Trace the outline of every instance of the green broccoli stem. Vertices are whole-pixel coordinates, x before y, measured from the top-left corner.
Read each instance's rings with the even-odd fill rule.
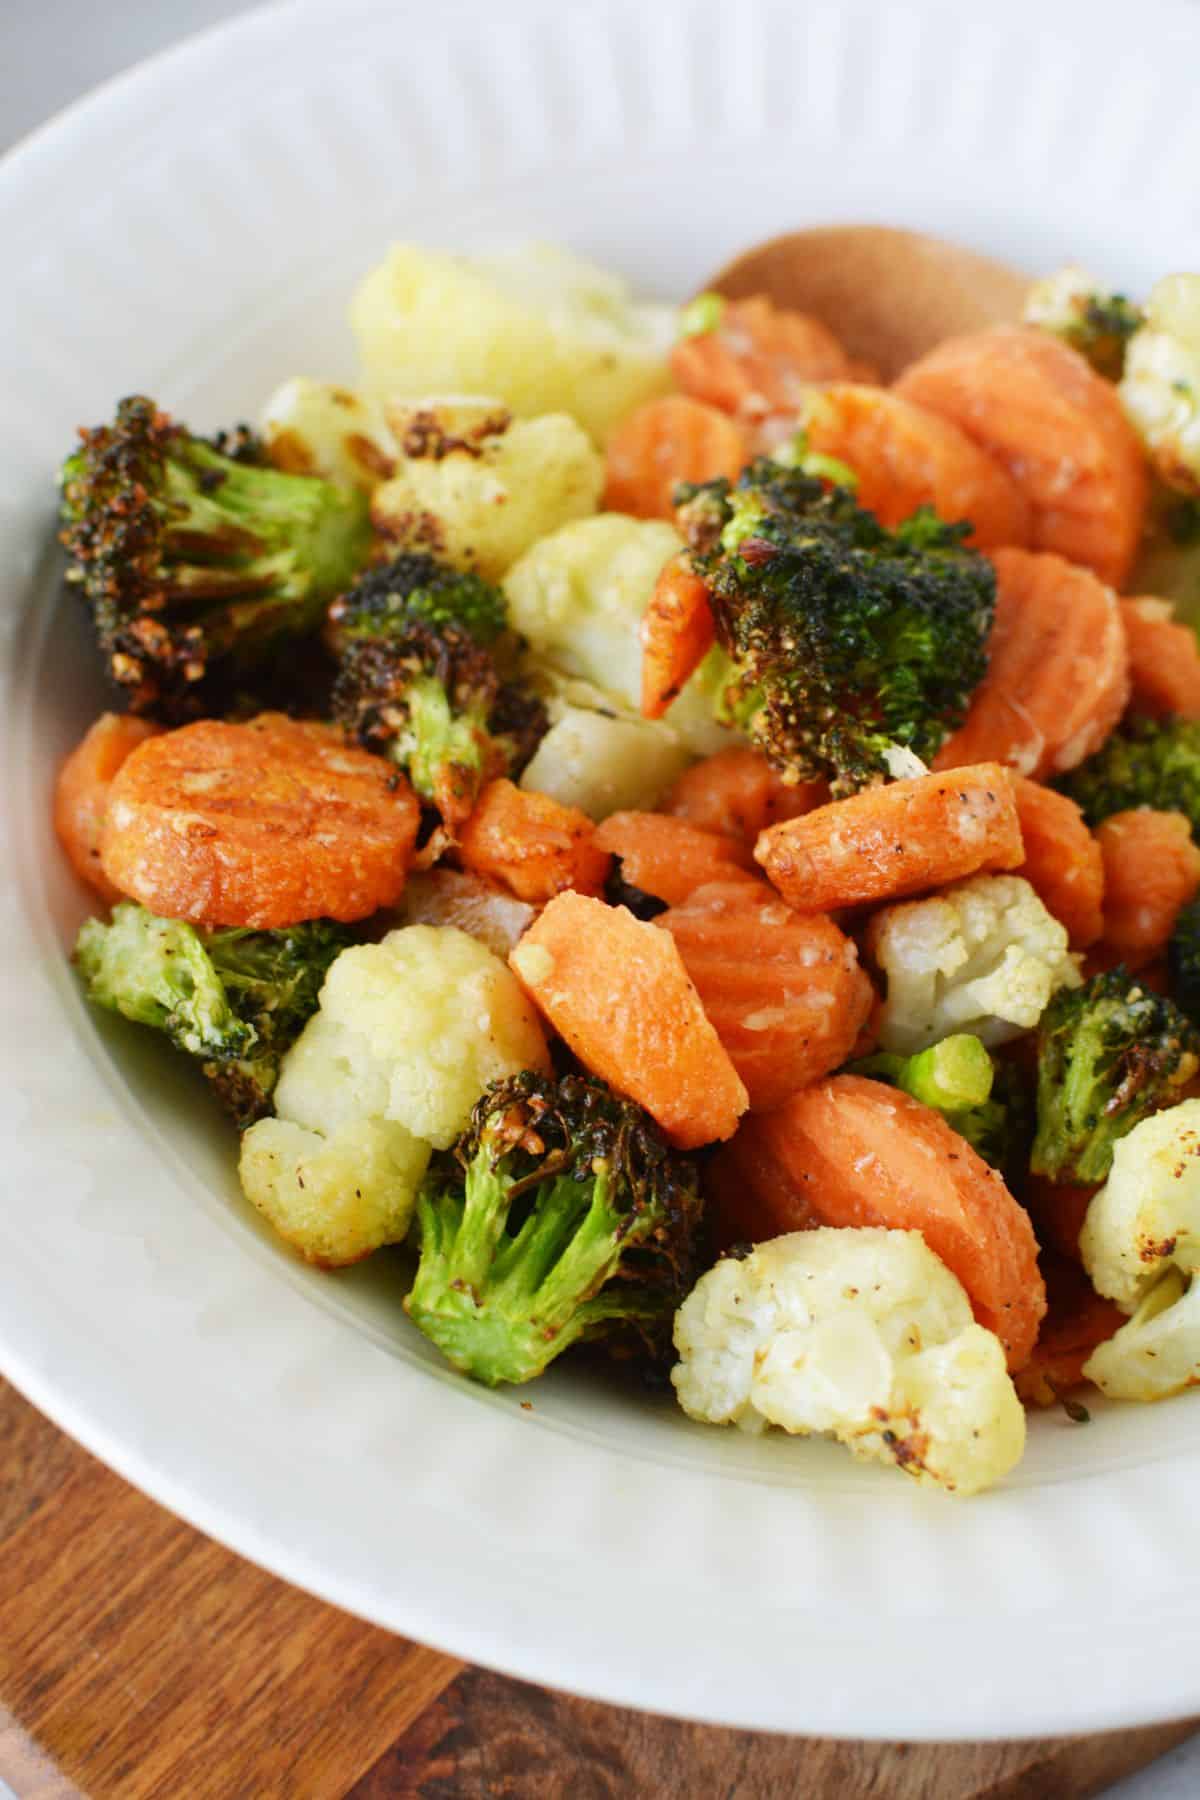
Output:
[[[481,781],[487,740],[486,720],[470,712],[456,715],[444,684],[433,675],[424,674],[414,677],[407,691],[408,723],[388,747],[391,758],[406,767],[415,792],[431,802],[442,805],[448,784],[460,798],[464,793],[469,800]]]
[[[226,1058],[245,1056],[254,1046],[257,1035],[252,1027],[237,1018],[222,982],[195,929],[184,921],[158,918],[135,905],[124,903],[115,906],[110,926],[91,918],[80,929],[75,954],[90,1000],[135,1022],[164,1031],[179,1048],[192,1055]]]
[[[978,1037],[959,1032],[910,1057],[882,1051],[854,1064],[855,1073],[879,1076],[930,1107],[946,1113],[963,1112],[983,1105],[990,1097],[995,1073],[991,1057]]]

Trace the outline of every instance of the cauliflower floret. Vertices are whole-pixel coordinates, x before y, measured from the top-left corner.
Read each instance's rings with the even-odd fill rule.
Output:
[[[830,1433],[860,1457],[894,1463],[918,1481],[966,1496],[994,1483],[1017,1463],[1024,1449],[1025,1419],[998,1339],[975,1322],[965,1290],[915,1231],[819,1228],[760,1243],[745,1259],[725,1259],[703,1276],[676,1315],[675,1344],[681,1359],[671,1374],[681,1406],[693,1418],[757,1432],[774,1423],[792,1434]]]
[[[471,872],[441,865],[426,871],[415,871],[409,874],[400,908],[406,923],[457,927],[485,945],[493,954],[505,958],[537,916],[538,909],[495,884]]]
[[[603,485],[603,462],[580,426],[564,412],[516,421],[500,401],[487,399],[433,398],[412,407],[389,406],[386,414],[399,446],[393,475],[374,490],[371,512],[376,529],[400,550],[428,550],[456,566],[476,570],[488,580],[497,580],[538,539],[567,522],[595,511]]]
[[[565,673],[591,683],[634,714],[640,706],[642,651],[639,627],[664,564],[682,548],[682,540],[666,521],[636,519],[619,513],[606,513],[569,523],[532,546],[510,570],[503,584],[513,624],[535,651]],[[690,680],[666,714],[666,720],[695,757],[711,754],[739,740],[713,717],[713,696],[706,688],[703,668]]]
[[[650,721],[619,709],[584,682],[551,683],[546,699],[551,725],[521,776],[520,786],[527,791],[541,792],[600,821],[616,810],[650,810],[694,758],[672,728],[662,721]]]
[[[391,474],[398,451],[380,406],[344,386],[297,376],[283,383],[268,400],[261,414],[261,431],[273,462],[286,471],[323,477],[344,487],[355,487],[370,491]]]
[[[354,1263],[385,1244],[400,1242],[407,1234],[419,1186],[430,1157],[430,1148],[397,1123],[373,1118],[347,1121],[327,1136],[279,1118],[266,1118],[249,1127],[242,1139],[239,1174],[247,1198],[306,1260],[328,1268]]]
[[[1141,437],[1159,474],[1170,486],[1200,493],[1200,274],[1178,274],[1165,277],[1154,286],[1145,307],[1146,322],[1129,341],[1119,393],[1126,413]]]
[[[413,397],[439,387],[449,391],[496,393],[519,417],[560,410],[571,414],[597,442],[634,406],[672,386],[667,359],[678,316],[673,308],[634,305],[623,280],[552,246],[537,245],[476,257],[450,255],[399,243],[359,286],[349,312],[368,386],[383,399]]]
[[[1053,992],[1080,984],[1077,958],[1069,953],[1067,930],[1050,914],[1027,881],[1010,875],[979,875],[951,886],[933,897],[884,907],[872,919],[866,938],[868,951],[887,979],[887,996],[879,1020],[879,1041],[886,1050],[912,1054],[955,1032],[970,1032],[992,1047],[1035,1027]]]
[[[1123,295],[1109,291],[1085,269],[1077,265],[1068,265],[1034,284],[1028,291],[1022,321],[1054,334],[1084,355],[1101,374],[1114,379],[1121,375],[1127,340],[1143,321],[1140,309]]]
[[[392,1119],[435,1148],[447,1148],[467,1123],[473,1105],[491,1081],[526,1069],[549,1070],[547,1045],[535,1011],[509,968],[479,941],[454,927],[410,925],[389,933],[380,943],[347,948],[332,964],[322,989],[320,1007],[284,1059],[275,1097],[278,1117],[329,1134],[353,1119]]]
[[[1093,1353],[1083,1372],[1114,1399],[1157,1400],[1200,1382],[1200,1231],[1200,1100],[1192,1098],[1143,1120],[1115,1146],[1109,1179],[1092,1200],[1080,1238],[1080,1252],[1096,1290],[1133,1315],[1129,1323]]]

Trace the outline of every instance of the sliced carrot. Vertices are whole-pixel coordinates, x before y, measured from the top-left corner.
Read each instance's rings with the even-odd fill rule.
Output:
[[[891,391],[865,385],[836,383],[814,393],[806,403],[802,421],[809,448],[847,463],[859,477],[858,501],[891,528],[925,504],[947,521],[969,520],[974,528],[969,541],[981,548],[1029,544],[1031,529],[1030,504],[1008,471],[950,420]]]
[[[703,1008],[671,935],[621,909],[572,892],[555,896],[510,954],[509,962],[531,998],[587,1068],[642,1105],[680,1148],[689,1149],[731,1136],[747,1104],[747,1093]]]
[[[706,482],[722,476],[733,481],[751,456],[747,438],[740,425],[725,412],[686,395],[666,395],[641,405],[616,427],[606,446],[606,485],[603,504],[607,509],[647,518],[672,519],[674,491],[680,482]]]
[[[1175,716],[1190,720],[1200,719],[1200,645],[1193,629],[1176,621],[1169,601],[1148,597],[1136,597],[1119,602],[1125,630],[1133,711],[1155,717]]]
[[[759,751],[733,745],[691,766],[677,779],[660,810],[691,824],[753,845],[763,828],[787,818],[797,817],[829,801],[829,787],[823,782],[786,784]]]
[[[1126,1316],[1111,1302],[1098,1295],[1077,1263],[1055,1256],[1042,1258],[1048,1305],[1032,1356],[1014,1380],[1019,1395],[1027,1406],[1048,1407],[1084,1383],[1083,1368],[1093,1351],[1127,1322]]]
[[[1129,697],[1128,666],[1123,624],[1115,594],[1089,572],[1054,555],[1009,548],[991,554],[997,577],[997,609],[988,647],[988,670],[973,697],[964,724],[945,741],[934,760],[934,768],[952,768],[986,759],[998,761],[1038,780],[1073,768],[1102,744],[1119,720]]]
[[[1094,1185],[1052,1182],[1047,1178],[1030,1172],[1025,1181],[1023,1197],[1039,1242],[1057,1254],[1080,1261],[1079,1238],[1089,1205],[1097,1190]]]
[[[1005,466],[1031,505],[1032,547],[1054,552],[1093,571],[1117,587],[1127,578],[1142,535],[1148,490],[1145,459],[1112,384],[1097,375],[1079,353],[1044,331],[1003,326],[947,340],[910,367],[895,384],[895,392],[946,417]]]
[[[739,880],[706,884],[653,922],[671,933],[707,1014],[749,1094],[750,1110],[765,1111],[781,1105],[794,1091],[826,1074],[847,1060],[875,999],[871,982],[859,965],[856,947],[825,915],[803,916],[785,904],[765,882]]]
[[[765,295],[724,302],[718,323],[712,331],[682,338],[671,351],[671,369],[682,391],[748,421],[756,421],[771,413],[798,411],[809,383],[836,380],[870,379],[869,372],[852,360],[827,326],[812,316],[777,308]]]
[[[243,724],[206,720],[149,739],[128,757],[113,782],[100,847],[104,871],[119,889],[161,915],[226,926],[280,927],[322,915],[349,922],[399,900],[420,820],[418,803],[400,772],[383,759],[347,746],[334,728],[266,713]]]
[[[640,627],[642,650],[642,688],[641,711],[647,718],[661,718],[714,643],[715,631],[707,586],[690,568],[683,556],[670,559],[660,574]]]
[[[1130,967],[1138,967],[1164,950],[1180,908],[1193,898],[1200,887],[1200,851],[1193,841],[1189,821],[1181,813],[1139,809],[1112,814],[1095,831],[1104,868],[1103,935],[1102,952],[1113,952]]]
[[[587,815],[544,794],[522,790],[506,779],[498,779],[486,785],[459,836],[458,855],[463,868],[504,884],[517,898],[537,904],[568,888],[591,895],[601,894],[612,858],[595,843],[595,826]]]
[[[596,847],[620,857],[622,877],[632,885],[672,906],[681,902],[698,887],[745,873],[746,880],[753,865],[750,849],[740,841],[702,829],[676,817],[656,813],[627,811],[613,814],[596,829]]]
[[[103,870],[100,859],[100,842],[112,781],[131,752],[149,738],[158,735],[163,728],[145,719],[107,712],[99,716],[62,764],[56,782],[53,807],[54,826],[64,851],[76,874],[110,905],[123,896]]]
[[[803,912],[823,912],[925,891],[983,870],[1010,870],[1020,866],[1024,855],[1012,779],[1007,770],[992,762],[973,767],[907,779],[868,789],[766,830],[758,840],[754,856],[790,905]]]
[[[1028,881],[1049,911],[1067,928],[1073,949],[1084,949],[1101,937],[1104,870],[1100,848],[1077,805],[1066,796],[1019,775],[1014,780],[1017,811],[1026,856],[1018,872]]]
[[[1014,1370],[1029,1359],[1046,1302],[1037,1262],[1037,1246],[1028,1216],[999,1177],[939,1114],[900,1091],[858,1076],[839,1075],[801,1089],[781,1109],[746,1119],[733,1142],[713,1160],[713,1185],[722,1237],[758,1235],[766,1222],[771,1236],[817,1224],[915,1229],[962,1282],[980,1322],[1000,1336]]]

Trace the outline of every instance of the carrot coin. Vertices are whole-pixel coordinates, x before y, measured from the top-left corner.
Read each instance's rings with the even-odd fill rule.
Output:
[[[718,752],[691,766],[677,779],[660,810],[690,824],[753,845],[763,828],[787,818],[796,817],[830,801],[828,786],[822,782],[786,784],[760,752],[735,745]]]
[[[752,423],[771,413],[798,413],[809,383],[868,378],[866,371],[853,363],[833,333],[820,321],[808,315],[776,308],[766,296],[759,295],[723,302],[715,329],[679,339],[671,353],[671,370],[684,393]]]
[[[875,991],[859,963],[855,946],[826,916],[797,914],[765,882],[740,880],[705,884],[653,922],[671,933],[705,1010],[748,1093],[751,1111],[765,1111],[780,1105],[799,1088],[827,1074],[847,1059],[872,1008]]]
[[[606,509],[648,518],[672,519],[673,497],[679,482],[706,482],[722,476],[733,481],[751,456],[743,429],[727,413],[686,395],[668,395],[644,403],[617,426],[608,441],[606,451],[606,485],[603,504]]]
[[[1119,720],[1129,697],[1128,663],[1121,614],[1115,594],[1092,574],[1054,555],[1009,548],[991,553],[997,576],[997,608],[988,646],[988,669],[971,702],[964,723],[944,742],[933,762],[938,770],[992,759],[1038,780],[1071,769],[1101,746]]]
[[[906,779],[874,787],[763,831],[754,852],[774,886],[799,912],[820,912],[922,892],[979,872],[1019,868],[1024,856],[1012,779],[1007,770],[992,762],[976,766]]]
[[[755,1182],[756,1191],[747,1198],[746,1215],[758,1231],[769,1220],[771,1236],[822,1224],[842,1227],[877,1226],[916,1230],[966,1288],[978,1320],[1001,1338],[1012,1370],[1028,1361],[1045,1308],[1045,1292],[1037,1261],[1037,1245],[1028,1216],[999,1177],[939,1114],[897,1089],[857,1076],[841,1074],[802,1089],[777,1110],[745,1120],[732,1145],[713,1160],[723,1236],[733,1227],[729,1209],[738,1210],[737,1187]],[[749,1156],[739,1154],[746,1139],[757,1145]]]
[[[487,784],[460,834],[457,853],[464,869],[503,883],[517,898],[538,904],[567,889],[594,895],[601,894],[612,858],[595,844],[595,825],[586,814],[540,793],[524,791],[505,778]]]
[[[1083,1368],[1095,1348],[1112,1337],[1128,1319],[1113,1303],[1099,1296],[1078,1264],[1059,1256],[1043,1257],[1048,1306],[1031,1359],[1018,1374],[1014,1385],[1026,1406],[1048,1407],[1084,1383]]]
[[[1080,354],[1048,333],[1033,329],[1003,326],[945,341],[908,369],[893,386],[895,392],[949,419],[1007,469],[1031,506],[1031,547],[1057,553],[1118,587],[1127,578],[1142,536],[1148,489],[1145,458],[1112,384],[1096,374]]]
[[[1028,881],[1052,915],[1066,927],[1073,949],[1084,949],[1101,937],[1104,870],[1100,847],[1088,827],[1078,806],[1066,796],[1018,775],[1014,780],[1017,811],[1026,857],[1017,872]]]
[[[555,896],[509,955],[509,963],[537,1006],[588,1069],[643,1106],[679,1148],[690,1149],[731,1136],[747,1104],[747,1093],[703,1008],[671,935],[621,909],[572,892]]]
[[[129,755],[144,741],[159,734],[162,728],[146,719],[106,712],[99,717],[63,762],[56,781],[53,808],[54,827],[64,851],[76,874],[110,905],[124,897],[101,867],[100,842],[112,781]]]
[[[1113,953],[1130,967],[1138,967],[1163,952],[1181,907],[1193,899],[1200,885],[1200,851],[1193,841],[1188,819],[1180,813],[1138,809],[1112,814],[1097,827],[1096,836],[1104,869],[1103,934],[1101,953]]]
[[[707,586],[679,556],[664,565],[639,628],[643,652],[641,711],[646,718],[661,718],[710,649],[716,636]]]
[[[974,528],[969,541],[980,548],[1029,544],[1031,528],[1030,504],[1008,471],[950,420],[895,393],[868,385],[834,384],[815,392],[804,406],[803,425],[809,448],[847,463],[859,477],[857,500],[891,528],[925,504],[949,522],[969,520]]]
[[[1200,720],[1200,646],[1193,630],[1175,620],[1170,602],[1152,597],[1136,597],[1119,602],[1126,638],[1133,711],[1155,717],[1174,716],[1189,720]]]
[[[101,843],[103,869],[117,887],[160,915],[225,926],[281,927],[321,915],[351,922],[399,900],[419,823],[419,806],[402,774],[383,759],[347,746],[334,728],[267,713],[242,724],[206,720],[151,738],[128,757],[113,782]]]
[[[738,840],[696,827],[681,819],[658,813],[626,811],[612,814],[596,829],[596,846],[620,858],[622,877],[633,886],[673,907],[705,883],[743,876],[751,881],[752,857],[749,847]]]

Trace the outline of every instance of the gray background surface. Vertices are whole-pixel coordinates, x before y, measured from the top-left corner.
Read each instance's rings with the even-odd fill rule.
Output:
[[[249,0],[4,0],[0,0],[0,153],[102,81],[188,35],[250,10]],[[1200,1800],[1200,1737],[1110,1791],[1110,1800]],[[8,1800],[5,1785],[0,1781],[0,1800]],[[481,5],[494,5],[496,0],[480,0]]]

